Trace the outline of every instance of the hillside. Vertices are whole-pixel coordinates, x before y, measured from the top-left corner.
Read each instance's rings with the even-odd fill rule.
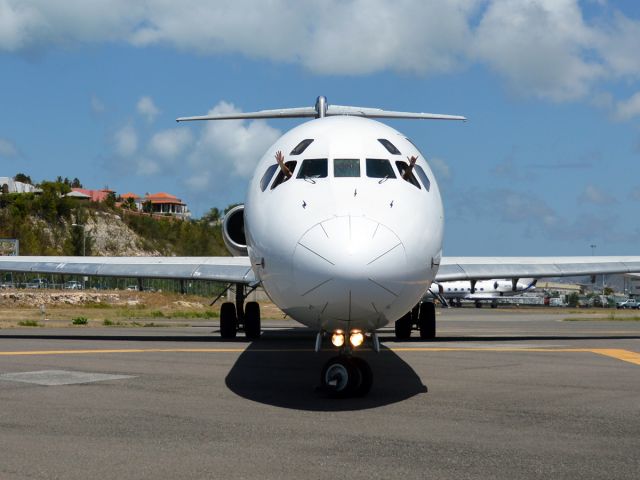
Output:
[[[219,225],[212,225],[206,220],[177,221],[170,218],[152,218],[135,214],[106,203],[94,203],[62,197],[64,186],[56,182],[47,182],[42,185],[43,193],[39,195],[29,194],[0,194],[0,238],[17,238],[20,242],[20,255],[83,255],[83,244],[87,255],[102,256],[136,256],[151,255],[204,256],[229,255],[223,243]],[[83,243],[83,228],[75,225],[84,225],[86,236]]]

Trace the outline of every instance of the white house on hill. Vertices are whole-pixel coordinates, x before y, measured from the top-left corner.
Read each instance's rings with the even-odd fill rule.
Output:
[[[11,177],[0,177],[0,195],[4,192],[9,193],[33,193],[41,191],[36,187],[30,184],[25,183],[16,181]]]

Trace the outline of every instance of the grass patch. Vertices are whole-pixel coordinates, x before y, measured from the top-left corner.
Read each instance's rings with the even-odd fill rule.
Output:
[[[168,318],[183,318],[187,319],[192,318],[198,318],[207,319],[216,318],[220,315],[218,312],[211,310],[207,310],[203,311],[179,311],[171,312],[168,316]]]
[[[39,327],[40,325],[38,321],[32,320],[25,320],[18,322],[19,327],[20,326],[27,327]]]
[[[119,321],[115,321],[108,319],[104,319],[102,323],[103,326],[124,326],[127,325]]]
[[[148,316],[151,318],[165,318],[165,314],[162,311],[158,310],[154,310],[150,312],[149,312]]]
[[[95,309],[109,309],[113,306],[109,304],[104,302],[88,302],[83,305],[84,307]]]
[[[88,320],[86,317],[80,316],[79,317],[75,317],[72,321],[72,324],[75,325],[86,325],[88,324]]]

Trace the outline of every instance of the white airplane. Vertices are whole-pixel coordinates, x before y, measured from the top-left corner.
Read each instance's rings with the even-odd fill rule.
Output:
[[[527,278],[523,279],[500,279],[440,282],[433,282],[428,290],[431,296],[437,298],[446,306],[449,302],[456,306],[461,306],[461,300],[470,300],[474,301],[477,308],[482,306],[482,301],[491,301],[491,307],[496,309],[498,300],[502,298],[518,295],[533,290],[537,282],[536,278]]]
[[[422,339],[435,338],[435,311],[433,303],[420,303],[433,281],[472,280],[640,272],[640,257],[442,257],[444,214],[439,187],[424,155],[404,134],[369,118],[465,120],[462,116],[386,111],[378,109],[330,105],[320,96],[313,107],[181,118],[177,121],[307,117],[316,118],[285,133],[263,155],[249,184],[245,203],[228,212],[223,222],[224,239],[234,257],[195,258],[191,257],[0,257],[0,270],[9,271],[108,276],[214,280],[236,284],[236,303],[228,302],[221,305],[220,328],[222,339],[234,338],[241,327],[249,339],[257,339],[261,333],[259,304],[245,301],[246,291],[261,285],[276,305],[294,319],[317,332],[316,350],[320,350],[324,336],[329,338],[339,353],[325,364],[321,373],[321,386],[332,396],[366,395],[372,384],[371,367],[353,352],[367,340],[375,351],[380,350],[376,330],[394,322],[397,339],[408,339],[416,326]],[[418,313],[413,318],[411,312],[418,305]]]

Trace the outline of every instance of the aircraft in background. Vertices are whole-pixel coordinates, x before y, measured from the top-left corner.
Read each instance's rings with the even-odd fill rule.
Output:
[[[181,118],[177,121],[316,117],[286,132],[263,154],[249,183],[245,204],[230,210],[223,220],[224,241],[234,257],[0,257],[0,271],[128,277],[216,280],[236,285],[236,301],[221,304],[220,332],[223,339],[232,339],[241,328],[248,339],[258,339],[261,333],[259,303],[245,301],[248,292],[261,285],[276,305],[292,318],[316,331],[315,349],[320,350],[324,338],[328,337],[339,353],[324,364],[321,374],[321,385],[330,395],[340,397],[367,394],[373,381],[370,366],[354,352],[367,340],[375,351],[380,350],[376,331],[392,322],[398,340],[409,339],[413,329],[419,329],[421,339],[433,339],[437,330],[434,303],[421,301],[434,281],[476,281],[498,278],[535,278],[610,273],[640,272],[640,257],[443,257],[444,212],[438,185],[426,158],[404,134],[370,118],[465,120],[462,116],[386,111],[379,109],[328,105],[325,98],[319,96],[314,107],[308,107]]]
[[[481,308],[483,302],[491,301],[491,308],[497,308],[499,300],[505,297],[516,296],[534,289],[538,279],[532,278],[524,278],[522,279],[494,279],[475,281],[465,281],[433,282],[429,289],[429,293],[434,297],[439,299],[443,306],[449,306],[449,304],[459,307],[461,306],[461,300],[467,300],[474,301],[477,308]]]

